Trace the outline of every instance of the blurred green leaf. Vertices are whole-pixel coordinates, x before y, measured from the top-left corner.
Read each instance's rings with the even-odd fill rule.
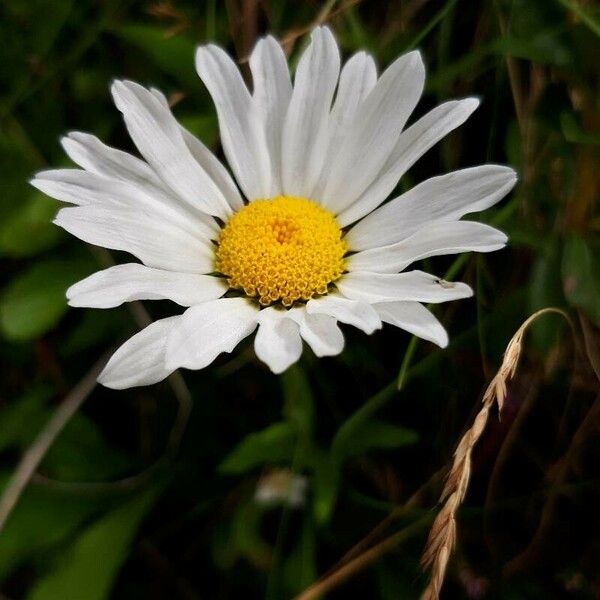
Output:
[[[270,546],[262,539],[260,530],[262,516],[264,512],[264,508],[251,499],[240,506],[233,517],[231,538],[230,543],[233,542],[237,551],[248,558],[253,563],[268,568],[272,553]]]
[[[330,520],[337,497],[341,476],[340,464],[333,462],[329,456],[319,455],[314,463],[314,468],[313,477],[311,481],[313,493],[313,511],[316,522],[320,524],[326,523]]]
[[[0,252],[17,257],[30,256],[53,247],[63,236],[62,230],[53,224],[52,219],[58,210],[58,202],[38,192],[34,191],[7,219],[0,223]]]
[[[82,497],[56,492],[51,489],[34,486],[29,486],[20,499],[0,536],[0,578],[5,579],[12,571],[28,561],[44,556],[43,552],[49,552],[74,532],[84,520],[105,507],[106,497]],[[2,476],[1,488],[4,488],[8,474]]]
[[[529,294],[529,312],[532,313],[540,309],[551,306],[564,306],[564,298],[561,286],[560,272],[561,250],[561,240],[556,236],[549,239],[539,253],[533,266],[528,290]],[[557,328],[551,319],[541,319],[536,322],[532,328],[532,336],[534,345],[540,350],[546,349],[551,346],[557,335]]]
[[[210,114],[178,115],[179,122],[194,135],[201,140],[204,144],[210,148],[215,148],[219,143],[219,132],[216,114],[214,112]]]
[[[71,419],[47,453],[39,469],[44,475],[61,480],[101,481],[117,477],[127,470],[132,468],[132,462],[108,443],[98,426],[83,413],[77,413]],[[16,448],[24,452],[51,417],[55,406],[49,403],[54,394],[53,389],[49,386],[37,386],[22,397],[10,402],[0,410],[0,451],[10,448]]]
[[[72,418],[45,457],[40,468],[43,473],[56,479],[67,481],[102,481],[116,478],[132,467],[132,463],[120,452],[110,445],[96,424],[83,414],[79,413]]]
[[[196,44],[194,40],[182,34],[171,36],[162,28],[150,25],[126,24],[112,30],[119,37],[142,51],[162,70],[168,75],[176,78],[188,90],[199,88],[199,80],[194,68],[194,56]]]
[[[363,424],[360,428],[355,431],[351,443],[345,446],[343,459],[361,455],[371,450],[380,449],[391,449],[415,444],[419,438],[418,432],[376,419],[371,419]]]
[[[156,500],[160,489],[154,488],[122,505],[91,525],[80,535],[60,558],[55,569],[39,580],[27,597],[28,600],[64,600],[68,599],[87,600],[103,600],[108,598],[115,579],[130,550],[131,545],[142,520]]]
[[[123,332],[132,328],[131,316],[125,308],[114,310],[82,310],[79,314],[80,320],[61,344],[60,353],[62,357],[70,357],[103,343],[110,344],[123,335]]]
[[[0,409],[0,451],[16,446],[22,448],[32,439],[39,429],[38,424],[43,422],[47,417],[47,403],[53,395],[53,389],[49,386],[39,386],[34,388],[19,399],[9,402]]]
[[[54,327],[67,310],[65,291],[73,283],[91,273],[95,269],[92,261],[75,258],[60,260],[48,260],[34,264],[30,269],[17,276],[7,287],[1,296],[0,315],[0,329],[5,337],[14,341],[25,341],[42,335]]]
[[[596,36],[600,37],[600,18],[598,18],[598,8],[596,5],[596,14],[594,15],[591,10],[580,4],[572,0],[558,0],[561,4],[574,13]]]
[[[600,325],[600,263],[598,259],[600,247],[592,248],[591,244],[577,234],[572,234],[565,242],[562,260],[562,279],[565,296],[570,304],[584,311],[589,318]]]
[[[381,391],[370,398],[340,426],[332,441],[331,450],[332,460],[341,465],[347,457],[353,455],[353,448],[355,441],[363,437],[363,430],[368,431],[374,414],[378,410],[397,392],[396,386],[394,383],[385,387]]]
[[[310,384],[305,373],[298,364],[292,366],[283,373],[281,377],[281,381],[284,401],[283,414],[285,418],[291,422],[296,424],[300,433],[306,438],[310,436],[313,429],[314,415],[314,401]]]
[[[302,526],[302,530],[296,545],[289,554],[286,559],[284,567],[284,578],[287,595],[290,597],[294,597],[311,584],[317,580],[318,576],[316,556],[316,538],[314,525],[311,515],[309,511],[305,511]]]
[[[571,112],[563,112],[560,117],[561,128],[566,140],[572,143],[591,145],[600,145],[600,135],[583,131],[575,115]]]
[[[273,424],[258,432],[248,435],[220,464],[219,469],[222,473],[233,474],[240,474],[265,464],[288,463],[292,461],[296,447],[297,433],[296,427],[291,422],[281,422]]]

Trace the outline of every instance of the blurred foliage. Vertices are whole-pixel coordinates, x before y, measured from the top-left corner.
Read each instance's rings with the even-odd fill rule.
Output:
[[[184,374],[195,403],[185,431],[169,383],[119,393],[98,387],[53,445],[0,535],[0,588],[3,598],[37,600],[101,600],[107,598],[290,598],[305,588],[417,491],[416,501],[378,529],[373,542],[418,521],[436,503],[441,473],[516,327],[535,309],[551,305],[566,308],[574,319],[574,337],[555,316],[534,324],[521,369],[510,391],[502,421],[493,423],[477,448],[470,491],[459,519],[459,541],[442,596],[449,598],[600,598],[598,375],[600,371],[600,220],[595,209],[600,188],[599,7],[588,0],[537,0],[243,1],[4,0],[0,6],[0,323],[2,370],[0,389],[1,486],[63,397],[101,355],[138,327],[127,307],[104,311],[68,309],[63,292],[73,282],[121,257],[79,243],[50,224],[58,206],[26,183],[37,169],[68,164],[57,139],[68,130],[89,130],[113,145],[133,150],[107,91],[113,77],[127,77],[165,90],[180,121],[218,151],[216,113],[193,68],[193,47],[208,40],[222,45],[239,57],[242,68],[257,36],[268,31],[285,41],[293,65],[313,23],[326,20],[335,31],[345,56],[365,46],[383,67],[408,48],[420,47],[429,70],[426,91],[415,117],[442,100],[478,94],[483,104],[469,122],[428,153],[399,184],[402,190],[436,173],[486,162],[509,163],[519,171],[520,182],[512,195],[480,217],[510,234],[509,248],[491,255],[428,259],[426,269],[442,274],[448,270],[477,289],[476,298],[435,308],[451,334],[451,345],[443,351],[389,327],[371,338],[348,329],[344,355],[319,361],[307,351],[302,363],[277,379],[257,362],[248,343],[204,371]],[[418,564],[428,520],[410,538],[331,593],[330,597],[418,598],[423,583]],[[289,505],[299,474],[307,478],[305,505]],[[154,319],[172,313],[172,306],[156,303],[146,306]],[[260,489],[276,500],[260,503]]]

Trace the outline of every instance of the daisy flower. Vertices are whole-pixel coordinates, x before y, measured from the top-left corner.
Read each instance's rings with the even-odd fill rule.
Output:
[[[409,167],[440,139],[465,121],[479,104],[475,98],[446,102],[404,128],[423,91],[425,71],[419,51],[402,55],[379,76],[372,56],[358,51],[341,68],[340,51],[328,27],[318,27],[301,58],[292,83],[283,49],[272,36],[259,40],[249,59],[254,89],[248,90],[234,61],[220,48],[212,44],[197,49],[196,67],[216,106],[222,146],[231,173],[202,142],[177,123],[162,92],[130,81],[114,81],[111,93],[142,159],[105,145],[93,135],[73,131],[61,140],[66,153],[82,169],[58,169],[38,173],[31,183],[48,195],[76,206],[60,209],[54,223],[88,243],[130,253],[142,262],[118,265],[96,273],[66,291],[70,306],[107,309],[134,300],[167,299],[187,308],[182,314],[155,321],[117,349],[98,379],[115,390],[158,382],[178,368],[201,369],[255,331],[254,346],[257,357],[278,374],[300,358],[305,341],[317,356],[338,355],[345,345],[339,322],[357,327],[369,335],[386,322],[443,347],[449,342],[445,329],[421,303],[438,303],[472,296],[472,289],[464,283],[452,283],[408,266],[425,257],[469,251],[489,252],[505,246],[505,234],[483,223],[460,220],[464,215],[486,209],[500,200],[516,184],[515,172],[506,166],[483,165],[432,178],[385,202]]]

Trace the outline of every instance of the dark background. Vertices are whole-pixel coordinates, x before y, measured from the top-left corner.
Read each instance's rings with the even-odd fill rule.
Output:
[[[370,337],[346,327],[347,348],[340,357],[318,360],[307,349],[300,365],[277,378],[255,359],[250,339],[203,371],[183,373],[184,380],[120,392],[96,387],[53,444],[0,534],[0,597],[39,600],[291,598],[317,579],[391,513],[371,544],[411,526],[404,538],[331,592],[330,598],[418,598],[425,582],[418,563],[445,471],[512,334],[530,313],[547,305],[566,308],[574,330],[558,314],[541,317],[527,335],[522,361],[499,422],[495,412],[476,450],[469,493],[458,517],[458,541],[442,596],[446,598],[600,598],[599,469],[600,280],[598,194],[600,11],[595,3],[581,0],[258,2],[4,0],[0,6],[0,480],[3,486],[54,411],[99,359],[142,326],[145,316],[138,306],[107,310],[67,309],[63,293],[71,282],[124,257],[82,244],[50,223],[60,205],[26,184],[35,170],[69,164],[57,140],[68,130],[90,131],[112,145],[133,150],[107,89],[115,76],[162,88],[183,123],[218,151],[215,110],[193,67],[194,46],[210,40],[224,46],[244,64],[256,37],[268,31],[285,41],[293,65],[312,25],[323,21],[333,27],[345,57],[363,46],[374,54],[381,69],[407,49],[421,48],[428,70],[427,89],[413,119],[443,100],[477,94],[483,102],[470,121],[432,150],[402,180],[400,189],[449,170],[489,162],[511,164],[521,180],[511,195],[479,217],[510,235],[509,247],[493,254],[429,259],[423,268],[441,275],[450,268],[477,291],[474,298],[439,306],[434,311],[450,332],[451,344],[445,351],[390,327]],[[304,507],[265,506],[254,500],[256,486],[286,486],[295,470],[307,478]],[[152,319],[175,313],[173,304],[146,303]],[[395,391],[401,367],[405,386]],[[417,491],[410,508],[398,510]]]

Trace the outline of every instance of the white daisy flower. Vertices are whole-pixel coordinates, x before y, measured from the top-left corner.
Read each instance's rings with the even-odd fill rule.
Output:
[[[202,369],[223,352],[231,352],[240,341],[253,333],[256,356],[279,374],[300,358],[304,340],[318,356],[338,355],[345,344],[338,322],[352,325],[370,334],[386,322],[443,347],[449,342],[445,329],[421,303],[442,302],[472,296],[472,289],[464,283],[450,283],[418,270],[405,271],[410,264],[426,257],[470,251],[488,252],[502,248],[508,239],[502,232],[482,223],[460,220],[464,215],[486,209],[500,200],[516,184],[515,172],[506,166],[484,165],[429,179],[384,204],[404,173],[429,148],[468,118],[479,104],[475,97],[444,103],[404,128],[424,88],[425,70],[419,51],[401,56],[378,77],[373,57],[364,52],[355,53],[340,70],[340,52],[330,29],[319,26],[301,58],[292,84],[284,51],[272,36],[259,40],[249,60],[254,90],[249,92],[234,61],[220,48],[211,44],[197,49],[196,68],[214,101],[218,115],[222,146],[233,177],[205,145],[177,123],[162,93],[130,81],[114,81],[111,93],[143,160],[105,145],[94,136],[74,131],[61,140],[68,156],[83,169],[58,169],[39,173],[31,183],[52,197],[76,205],[60,210],[54,222],[86,242],[132,254],[142,262],[115,266],[91,275],[66,291],[70,306],[108,308],[133,300],[169,299],[187,308],[183,314],[156,321],[120,346],[98,379],[106,386],[118,389],[155,383],[179,368]]]

